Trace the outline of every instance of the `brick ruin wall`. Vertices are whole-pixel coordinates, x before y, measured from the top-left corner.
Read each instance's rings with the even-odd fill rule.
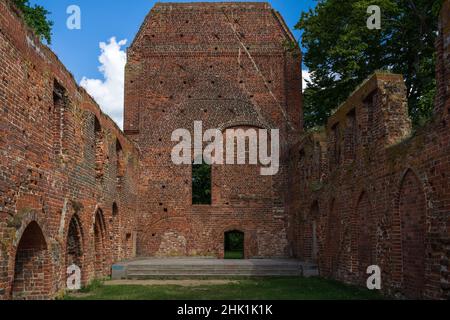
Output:
[[[125,86],[125,133],[139,146],[141,153],[138,205],[139,216],[138,255],[175,256],[224,256],[224,233],[231,230],[243,231],[245,257],[286,257],[291,255],[290,245],[287,237],[288,219],[286,208],[288,172],[288,153],[293,140],[302,131],[301,106],[301,60],[299,52],[290,52],[287,44],[295,41],[279,14],[266,3],[203,3],[173,4],[158,4],[151,10],[128,52]],[[212,165],[212,205],[192,205],[191,165],[175,166],[171,160],[171,152],[176,143],[171,141],[172,131],[181,128],[188,129],[193,134],[194,121],[203,121],[203,129],[254,128],[280,128],[281,145],[280,172],[274,176],[261,176],[257,165]]]
[[[434,117],[426,126],[413,131],[407,112],[406,90],[402,77],[395,75],[377,73],[360,86],[330,118],[325,130],[305,134],[291,152],[290,206],[291,236],[295,243],[295,256],[318,263],[321,275],[364,286],[368,277],[366,270],[369,265],[379,265],[382,272],[382,288],[385,293],[398,297],[415,298],[450,299],[449,269],[450,243],[450,15],[450,1],[446,0],[441,15],[439,37],[437,43],[437,75],[438,91]]]
[[[135,210],[138,153],[133,143],[129,141],[111,119],[101,113],[100,109],[84,90],[78,87],[75,81],[53,53],[38,40],[25,26],[18,12],[8,1],[2,0],[0,4],[0,299],[35,299],[51,297],[66,287],[66,268],[74,262],[81,268],[83,285],[93,278],[109,275],[111,262],[135,256],[136,227]]]

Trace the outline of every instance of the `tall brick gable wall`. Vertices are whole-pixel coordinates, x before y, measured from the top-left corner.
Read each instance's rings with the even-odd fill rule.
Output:
[[[321,275],[365,286],[367,266],[378,265],[382,269],[382,291],[394,296],[412,298],[448,299],[450,295],[449,277],[450,235],[450,164],[449,160],[450,148],[450,18],[450,1],[446,0],[441,14],[439,38],[436,45],[438,61],[436,73],[438,88],[434,118],[424,127],[413,132],[407,113],[406,89],[402,77],[395,75],[377,73],[359,87],[329,120],[325,130],[304,135],[292,150],[290,187],[293,195],[290,202],[290,216],[297,257],[318,262]]]
[[[285,257],[291,255],[291,247],[287,238],[288,218],[286,209],[289,147],[302,130],[300,53],[289,50],[294,40],[279,14],[266,3],[198,3],[178,4],[158,4],[151,10],[128,52],[125,87],[125,133],[139,146],[141,153],[138,205],[139,216],[138,251],[139,255],[176,256],[224,256],[224,233],[233,229],[244,232],[245,257]],[[176,143],[171,141],[172,131],[182,127],[193,133],[194,121],[202,121],[204,130],[215,128],[222,130],[229,128],[279,128],[282,143],[280,172],[274,176],[261,176],[256,165],[212,165],[212,205],[192,205],[191,165],[177,166],[171,162],[171,152]]]
[[[101,113],[100,109],[82,88],[77,87],[76,82],[51,51],[41,43],[25,26],[19,14],[9,1],[1,0],[0,5],[0,299],[37,299],[50,297],[66,287],[66,268],[75,262],[81,269],[82,283],[86,284],[91,279],[108,275],[112,262],[135,256],[136,225],[135,212],[138,153],[133,143],[128,140],[110,118]]]

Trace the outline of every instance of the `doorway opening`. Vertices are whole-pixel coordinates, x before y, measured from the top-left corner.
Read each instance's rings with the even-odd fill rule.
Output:
[[[235,230],[233,231],[229,231],[225,233],[224,242],[224,259],[244,259],[244,233],[240,231]]]
[[[46,241],[39,225],[33,221],[26,228],[19,242],[15,259],[14,275],[11,292],[12,291],[12,300],[42,300],[47,299],[50,292],[51,284],[51,274],[52,274],[50,258]]]

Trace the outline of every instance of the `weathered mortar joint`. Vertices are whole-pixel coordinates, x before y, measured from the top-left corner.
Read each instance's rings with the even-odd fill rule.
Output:
[[[0,64],[8,67],[0,69],[1,85],[9,90],[1,90],[0,100],[9,107],[0,109],[1,142],[0,147],[1,169],[0,204],[2,219],[0,223],[1,251],[0,265],[6,265],[8,270],[0,272],[0,282],[8,287],[1,287],[0,299],[39,299],[51,297],[66,286],[65,279],[67,265],[71,261],[82,265],[82,281],[84,285],[95,277],[104,277],[113,261],[134,256],[135,252],[134,238],[126,238],[119,230],[134,230],[136,225],[136,178],[139,155],[138,149],[100,109],[84,89],[78,87],[72,76],[49,49],[27,28],[11,1],[0,1],[0,43]],[[109,161],[105,167],[101,188],[95,179],[95,154],[91,144],[95,139],[94,121],[89,122],[97,116],[99,125],[105,133],[105,159],[114,159],[114,148],[117,138],[126,157],[120,164],[124,166],[123,175],[124,182],[118,191],[116,185],[117,163]],[[95,222],[94,215],[88,208],[94,208],[100,199],[104,208],[111,208],[114,201],[120,203],[112,226],[105,225],[111,222],[103,218],[100,234],[89,235],[90,226]],[[111,236],[117,245],[113,248],[109,243]]]

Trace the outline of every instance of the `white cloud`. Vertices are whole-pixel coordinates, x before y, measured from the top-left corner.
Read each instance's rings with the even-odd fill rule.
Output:
[[[124,89],[124,79],[126,59],[126,51],[121,47],[126,45],[127,39],[117,42],[115,37],[112,37],[108,43],[102,42],[99,44],[101,51],[99,58],[100,65],[99,70],[103,76],[103,80],[99,79],[90,79],[83,77],[80,84],[95,100],[100,106],[103,111],[107,114],[122,128],[123,124]]]
[[[305,70],[302,70],[302,77],[303,81],[302,90],[304,91],[306,89],[307,83],[306,81],[310,81],[310,75],[309,71]]]

